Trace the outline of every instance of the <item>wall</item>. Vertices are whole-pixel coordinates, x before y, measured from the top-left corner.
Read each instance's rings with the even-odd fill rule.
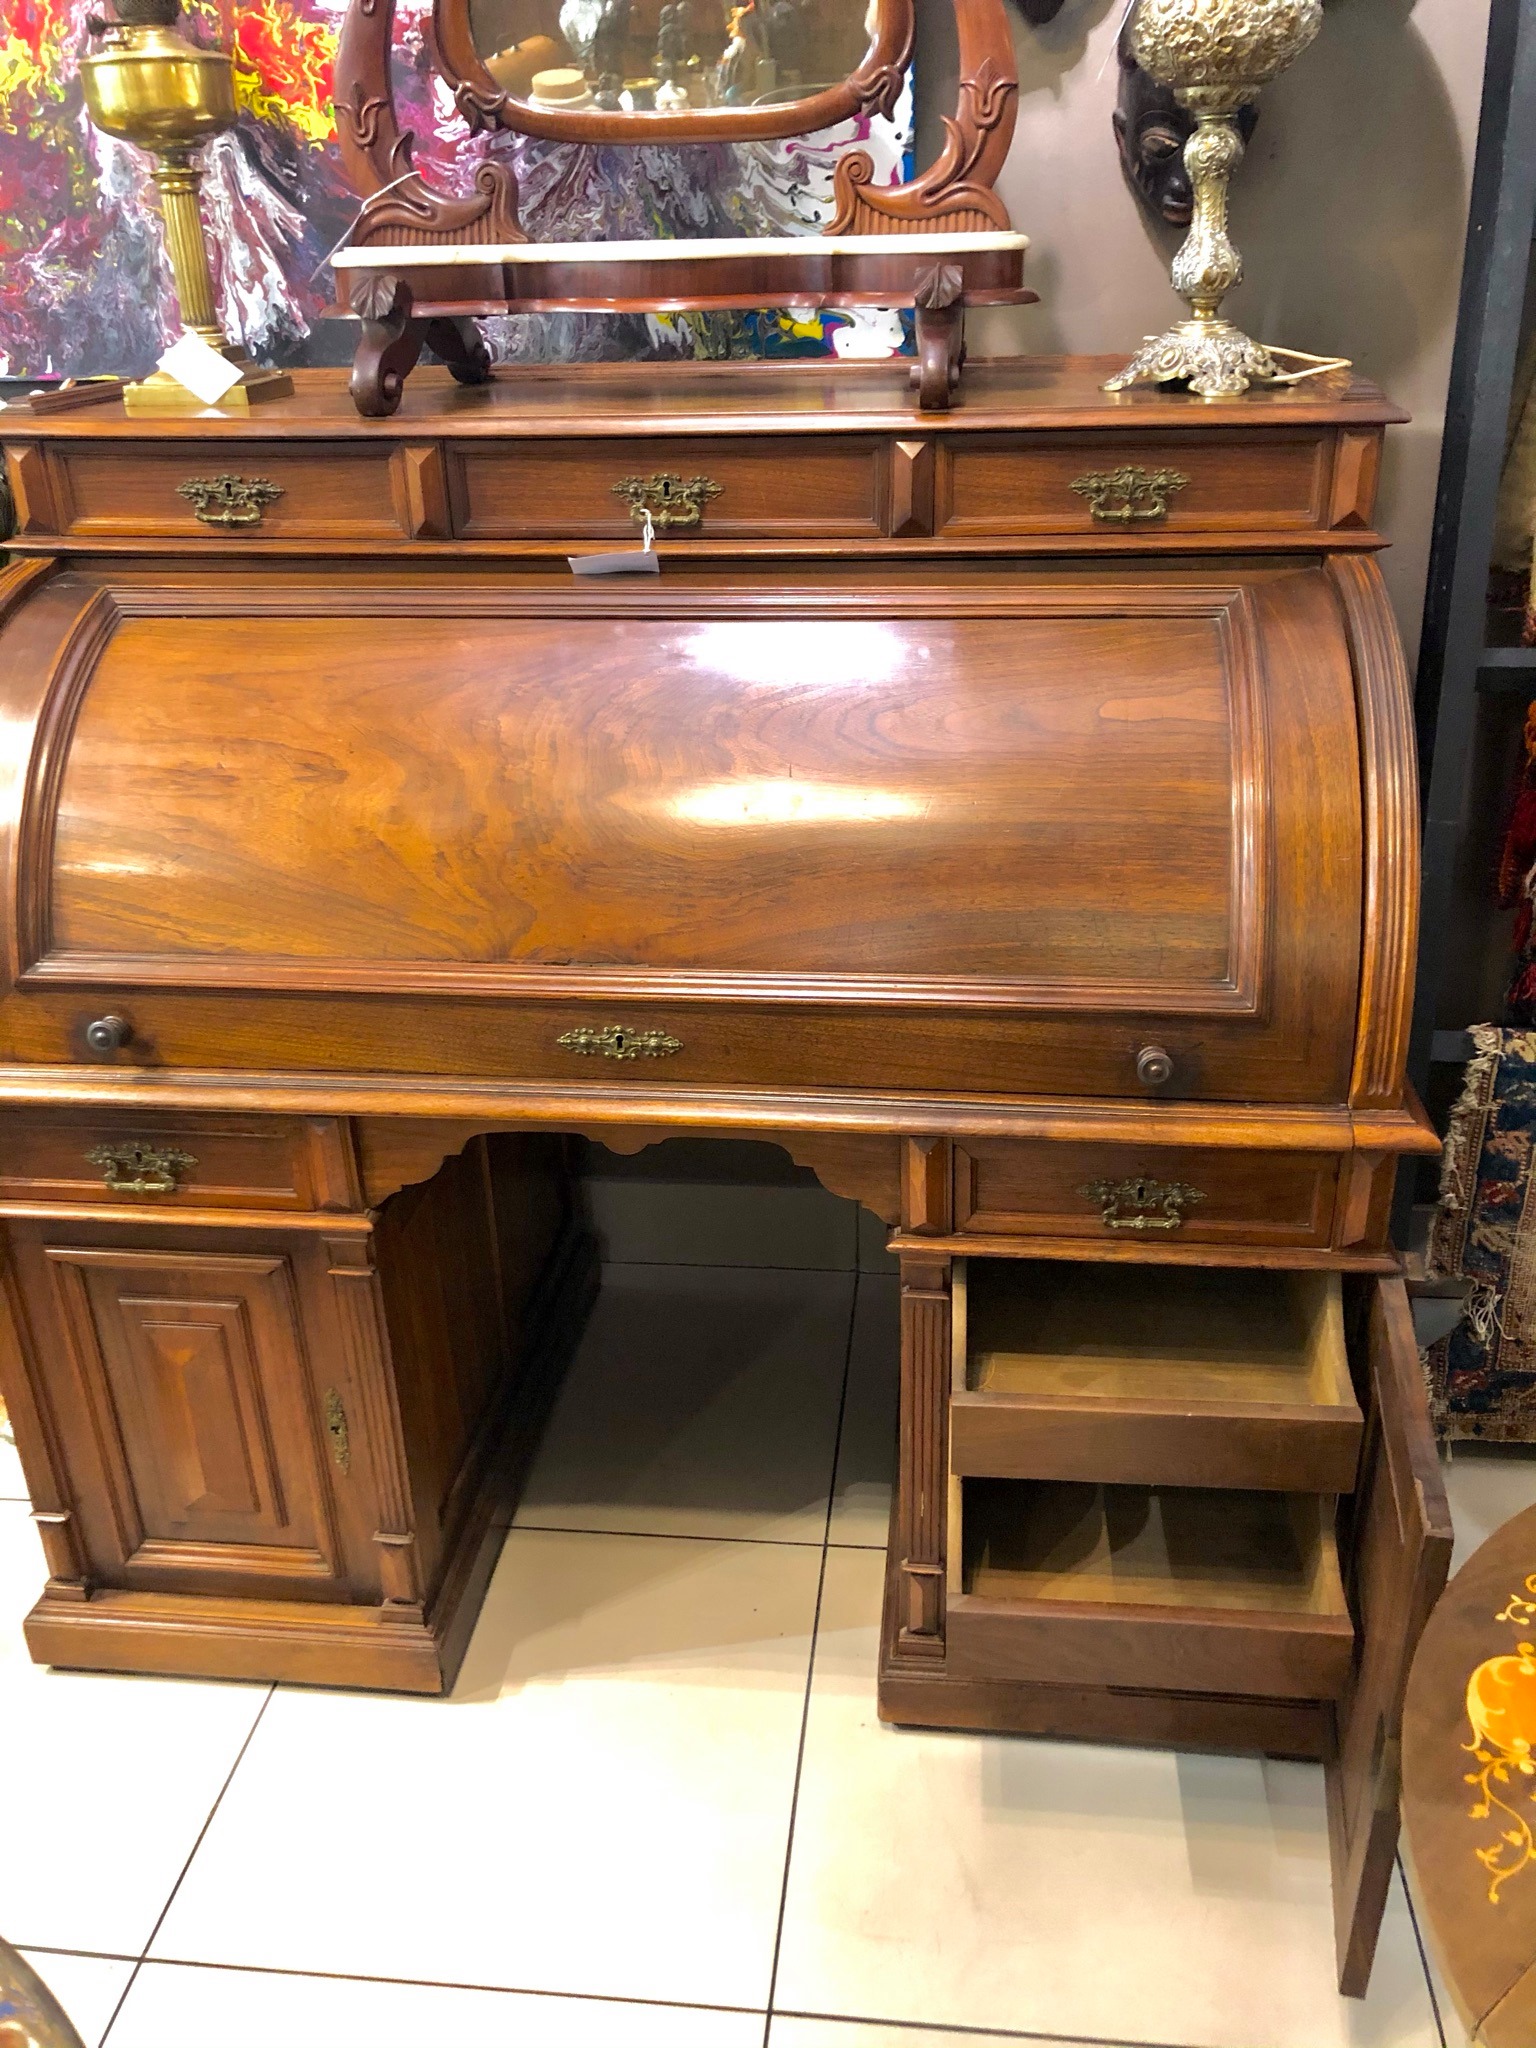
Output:
[[[1258,338],[1351,357],[1415,417],[1390,436],[1380,518],[1394,545],[1383,563],[1412,657],[1417,645],[1479,104],[1489,0],[1328,0],[1325,27],[1310,51],[1260,99],[1260,125],[1234,191],[1233,228],[1251,280],[1228,301],[1234,317]],[[1043,296],[1040,307],[976,317],[971,338],[976,352],[1128,350],[1177,314],[1165,268],[1178,233],[1148,219],[1123,181],[1109,124],[1118,78],[1113,49],[1124,0],[1068,0],[1055,22],[1037,30],[1015,18],[1022,93],[1018,129],[1000,188],[1017,226],[1033,237],[1031,281]],[[953,105],[955,67],[949,0],[920,0],[920,156],[932,150],[938,116]]]

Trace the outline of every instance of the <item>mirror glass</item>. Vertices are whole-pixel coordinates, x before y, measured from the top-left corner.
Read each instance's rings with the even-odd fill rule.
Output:
[[[541,111],[595,111],[633,115],[639,125],[649,115],[793,105],[841,83],[858,68],[872,48],[880,0],[612,0],[469,0],[475,46],[492,78],[514,99]]]

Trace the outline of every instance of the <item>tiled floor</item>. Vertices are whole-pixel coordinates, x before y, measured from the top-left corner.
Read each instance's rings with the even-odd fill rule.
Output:
[[[1441,2048],[1442,2035],[1401,1880],[1395,1886],[1368,2000],[1336,1998],[1321,1779],[1314,1767],[883,1729],[874,1716],[873,1667],[894,1411],[894,1281],[880,1272],[627,1266],[614,1265],[450,1702],[279,1688],[68,1676],[29,1665],[17,1622],[42,1573],[15,1466],[0,1445],[1,1932],[27,1949],[90,2043],[125,2048],[954,2048],[996,2039],[1210,2048]],[[1469,1541],[1536,1496],[1536,1462],[1458,1454],[1449,1481]]]

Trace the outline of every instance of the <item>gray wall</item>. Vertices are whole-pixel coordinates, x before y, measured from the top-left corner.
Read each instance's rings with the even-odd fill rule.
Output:
[[[1480,93],[1489,0],[1328,0],[1325,27],[1310,51],[1260,99],[1260,127],[1234,190],[1233,226],[1250,278],[1229,303],[1233,315],[1259,339],[1349,356],[1415,417],[1390,437],[1380,519],[1394,545],[1384,564],[1411,657],[1417,644]],[[1043,297],[1039,307],[973,316],[970,344],[976,352],[1125,352],[1178,313],[1165,269],[1178,235],[1146,217],[1122,179],[1109,124],[1118,79],[1113,49],[1124,0],[1069,0],[1054,23],[1039,30],[1014,17],[1022,87],[1018,127],[1000,189],[1017,227],[1032,237],[1030,280]],[[932,152],[939,118],[953,106],[955,63],[949,0],[919,0],[920,156]]]

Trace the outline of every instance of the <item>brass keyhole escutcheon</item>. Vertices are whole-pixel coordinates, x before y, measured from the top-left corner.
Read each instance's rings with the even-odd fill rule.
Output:
[[[326,1390],[324,1398],[324,1414],[325,1426],[335,1464],[344,1473],[349,1472],[351,1459],[349,1430],[345,1410],[338,1390],[333,1386]]]
[[[1117,1182],[1105,1179],[1082,1186],[1077,1192],[1100,1207],[1100,1218],[1107,1230],[1166,1233],[1180,1229],[1190,1208],[1206,1199],[1204,1192],[1183,1182],[1163,1183],[1142,1175]]]
[[[177,493],[192,504],[195,517],[202,523],[227,528],[251,527],[261,524],[265,508],[285,494],[282,488],[262,477],[244,478],[225,473],[211,478],[190,478],[177,487]]]
[[[681,1052],[684,1046],[680,1040],[660,1030],[636,1031],[621,1025],[611,1025],[603,1028],[579,1027],[562,1034],[556,1041],[561,1048],[578,1054],[626,1061],[644,1058],[666,1058]]]
[[[1189,485],[1189,477],[1168,467],[1153,472],[1135,465],[1123,465],[1111,471],[1086,473],[1072,482],[1070,489],[1087,500],[1091,517],[1102,522],[1128,525],[1134,522],[1159,520],[1167,516],[1171,496]]]
[[[613,493],[629,503],[633,523],[643,525],[648,512],[657,530],[697,525],[701,522],[704,504],[721,494],[724,486],[702,473],[685,481],[678,473],[658,472],[646,477],[634,476],[623,478],[612,486]]]
[[[168,1194],[175,1191],[182,1173],[197,1164],[195,1157],[176,1147],[158,1147],[136,1141],[118,1144],[103,1144],[93,1148],[85,1155],[88,1163],[100,1169],[105,1187],[112,1193],[137,1196]]]

